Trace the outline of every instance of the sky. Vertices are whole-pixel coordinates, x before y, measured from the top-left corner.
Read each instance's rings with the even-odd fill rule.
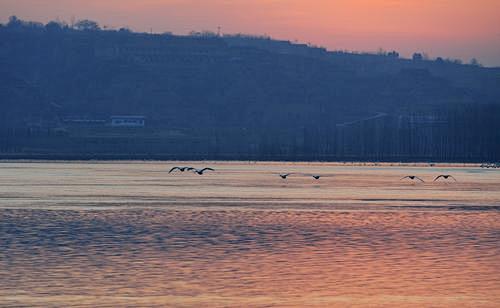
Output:
[[[458,58],[466,62],[475,57],[485,66],[500,66],[500,0],[0,0],[0,22],[5,23],[12,14],[22,19],[44,22],[57,19],[69,22],[73,19],[92,19],[104,26],[117,28],[128,27],[136,31],[171,32],[178,34],[186,34],[192,31],[210,30],[216,32],[219,26],[222,33],[238,33],[268,35],[275,38],[314,44],[333,50],[344,50],[366,52],[381,50],[395,50],[408,57],[414,52],[425,52],[431,57]]]

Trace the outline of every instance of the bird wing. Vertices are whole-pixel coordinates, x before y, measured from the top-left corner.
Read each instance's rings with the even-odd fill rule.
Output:
[[[434,182],[438,180],[440,178],[444,176],[442,175],[437,176],[434,180]]]
[[[410,178],[410,176],[406,176],[402,178],[399,180],[407,179],[405,178]]]
[[[458,181],[451,175],[449,176],[455,180],[453,181]]]
[[[426,182],[420,178],[416,176],[415,178],[421,181],[422,182]]]
[[[182,170],[178,167],[174,167],[170,169],[169,173],[171,173],[176,170],[179,169],[177,170]]]
[[[212,168],[205,168],[201,170],[200,171],[200,172],[209,171],[216,171]]]

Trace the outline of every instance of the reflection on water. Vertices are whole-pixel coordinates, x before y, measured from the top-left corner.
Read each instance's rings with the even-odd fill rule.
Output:
[[[0,164],[0,306],[166,306],[351,306],[400,307],[445,306],[498,307],[500,303],[500,184],[498,172],[469,172],[475,168],[446,168],[458,178],[459,183],[434,183],[416,184],[399,181],[402,174],[417,174],[429,178],[442,170],[423,167],[357,167],[311,164],[256,164],[218,163],[218,173],[204,177],[185,174],[169,176],[164,173],[164,164],[153,163],[107,164],[10,164]],[[320,172],[334,175],[319,181],[298,177],[284,182],[273,174],[284,170],[302,172]]]

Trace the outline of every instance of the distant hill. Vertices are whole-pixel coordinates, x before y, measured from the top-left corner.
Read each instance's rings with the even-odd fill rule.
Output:
[[[331,51],[321,48],[262,37],[235,35],[222,37],[209,33],[197,33],[187,36],[134,33],[127,30],[100,30],[97,25],[87,21],[73,28],[53,22],[45,25],[11,19],[10,23],[0,27],[0,152],[5,157],[107,157],[239,159],[332,160],[394,160],[487,161],[500,160],[500,69],[461,64],[457,61],[438,59],[428,60],[417,54],[411,59],[403,59],[395,52],[376,54],[359,54]],[[144,117],[145,125],[134,123],[130,116]],[[112,116],[121,116],[122,126],[111,121]]]

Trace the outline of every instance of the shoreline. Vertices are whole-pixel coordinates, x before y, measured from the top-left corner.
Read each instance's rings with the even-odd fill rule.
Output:
[[[157,164],[161,163],[168,164],[195,164],[199,163],[219,165],[231,164],[254,165],[304,165],[315,166],[350,167],[379,167],[381,168],[392,167],[439,168],[468,168],[495,169],[495,168],[483,168],[480,163],[457,162],[439,162],[435,163],[419,162],[382,162],[360,161],[270,161],[228,160],[160,160],[120,159],[116,160],[110,159],[92,159],[80,160],[76,159],[72,160],[56,159],[0,159],[0,166],[3,164],[42,164],[46,163],[61,164]]]
[[[330,157],[316,158],[281,156],[276,155],[255,157],[248,155],[195,155],[141,154],[136,155],[130,154],[99,154],[95,155],[91,154],[0,154],[0,163],[5,162],[18,162],[23,161],[28,162],[32,161],[44,162],[42,161],[53,162],[62,161],[66,162],[117,161],[143,162],[168,161],[177,162],[196,161],[223,162],[259,162],[264,163],[268,162],[285,163],[328,163],[344,165],[347,164],[365,164],[386,165],[390,164],[407,165],[413,164],[426,165],[432,167],[438,164],[453,165],[478,165],[490,163],[494,163],[497,161],[481,160],[472,158],[460,160],[444,160],[428,158],[388,158],[382,159],[351,157]]]

